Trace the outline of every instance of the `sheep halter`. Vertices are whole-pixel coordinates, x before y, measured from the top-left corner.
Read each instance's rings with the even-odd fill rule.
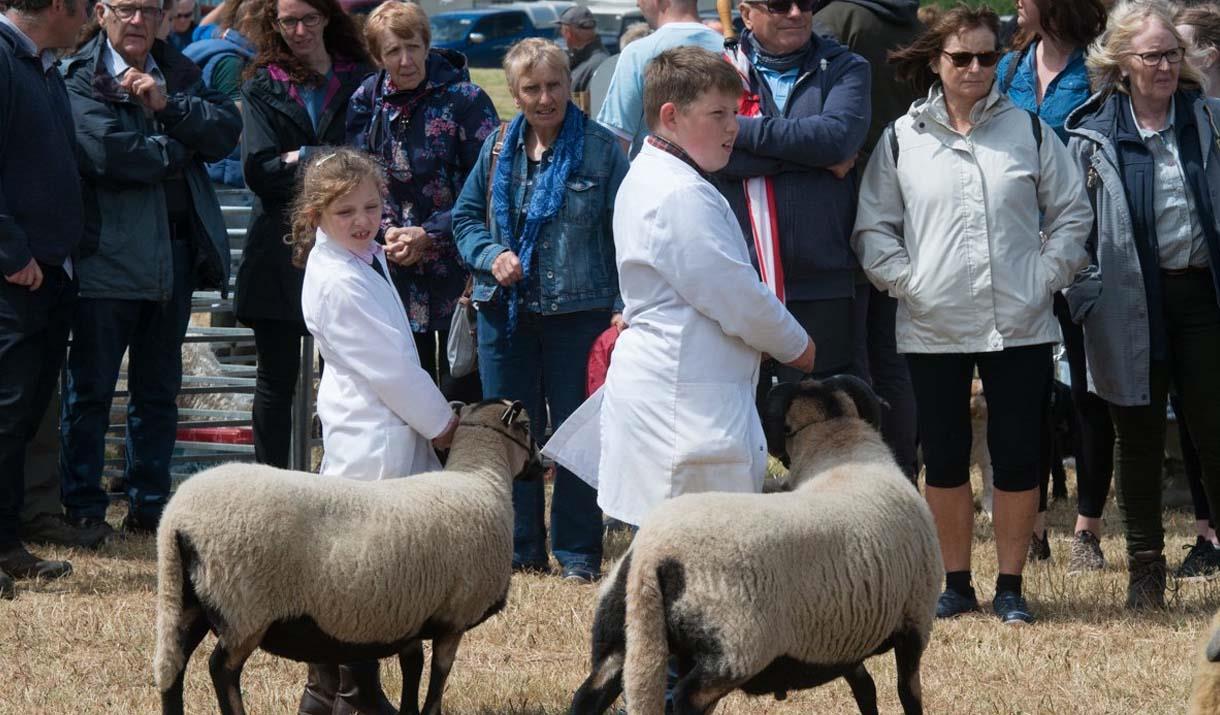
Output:
[[[527,452],[527,454],[532,455],[534,451],[530,446],[501,430],[491,426],[474,422],[459,421],[458,426],[479,428],[493,431],[519,446]]]

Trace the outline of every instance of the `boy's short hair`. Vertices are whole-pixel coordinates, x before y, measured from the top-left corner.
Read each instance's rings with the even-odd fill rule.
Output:
[[[645,71],[644,92],[644,117],[649,130],[655,130],[659,120],[660,108],[667,103],[673,103],[680,109],[684,109],[697,100],[702,93],[716,91],[738,96],[743,90],[742,80],[736,69],[722,56],[701,48],[692,46],[683,46],[667,50],[659,54],[649,62]]]

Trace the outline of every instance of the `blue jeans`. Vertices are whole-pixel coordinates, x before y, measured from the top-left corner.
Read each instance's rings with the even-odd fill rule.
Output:
[[[170,494],[170,461],[175,443],[178,412],[176,402],[182,379],[181,348],[188,324],[193,283],[188,243],[174,240],[174,275],[172,296],[168,302],[90,298],[79,299],[73,325],[73,340],[68,360],[61,429],[62,446],[60,464],[64,505],[70,517],[103,518],[109,501],[100,484],[104,462],[104,440],[109,424],[109,414],[124,351],[128,351],[127,387],[126,476],[132,515],[138,523],[155,526]]]
[[[505,332],[508,313],[500,303],[481,303],[477,324],[479,369],[484,397],[520,400],[527,408],[534,438],[541,442],[546,432],[548,405],[551,423],[556,429],[585,399],[588,354],[596,338],[608,327],[610,314],[601,310],[546,316],[521,310],[516,331],[510,338]],[[552,551],[562,567],[587,570],[599,575],[602,556],[602,517],[594,489],[566,469],[557,468],[551,508]],[[514,565],[541,568],[547,564],[543,482],[516,482],[513,488],[514,522]]]

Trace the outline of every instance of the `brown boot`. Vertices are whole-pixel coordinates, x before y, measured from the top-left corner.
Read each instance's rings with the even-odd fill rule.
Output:
[[[1129,581],[1126,607],[1132,610],[1161,609],[1165,607],[1164,597],[1167,581],[1166,560],[1160,551],[1141,551],[1128,556]]]
[[[339,689],[332,715],[397,715],[398,711],[388,699],[382,689],[379,678],[379,664],[376,660],[356,663],[351,663],[339,666],[340,680]]]
[[[331,715],[333,710],[339,683],[339,673],[338,666],[326,664],[319,664],[309,663],[308,668],[307,680],[298,711],[298,715]]]

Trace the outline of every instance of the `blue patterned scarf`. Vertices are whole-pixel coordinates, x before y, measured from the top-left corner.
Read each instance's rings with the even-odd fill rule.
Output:
[[[542,224],[557,215],[566,195],[566,182],[570,174],[582,164],[583,159],[585,115],[569,101],[561,131],[552,149],[552,160],[539,171],[527,211],[525,224],[519,237],[513,233],[510,200],[513,181],[513,170],[519,143],[526,125],[523,113],[519,113],[506,128],[493,182],[492,194],[495,218],[501,237],[508,237],[508,247],[517,255],[522,267],[523,279],[508,289],[509,297],[507,333],[510,337],[516,330],[520,288],[529,285],[536,241]]]

